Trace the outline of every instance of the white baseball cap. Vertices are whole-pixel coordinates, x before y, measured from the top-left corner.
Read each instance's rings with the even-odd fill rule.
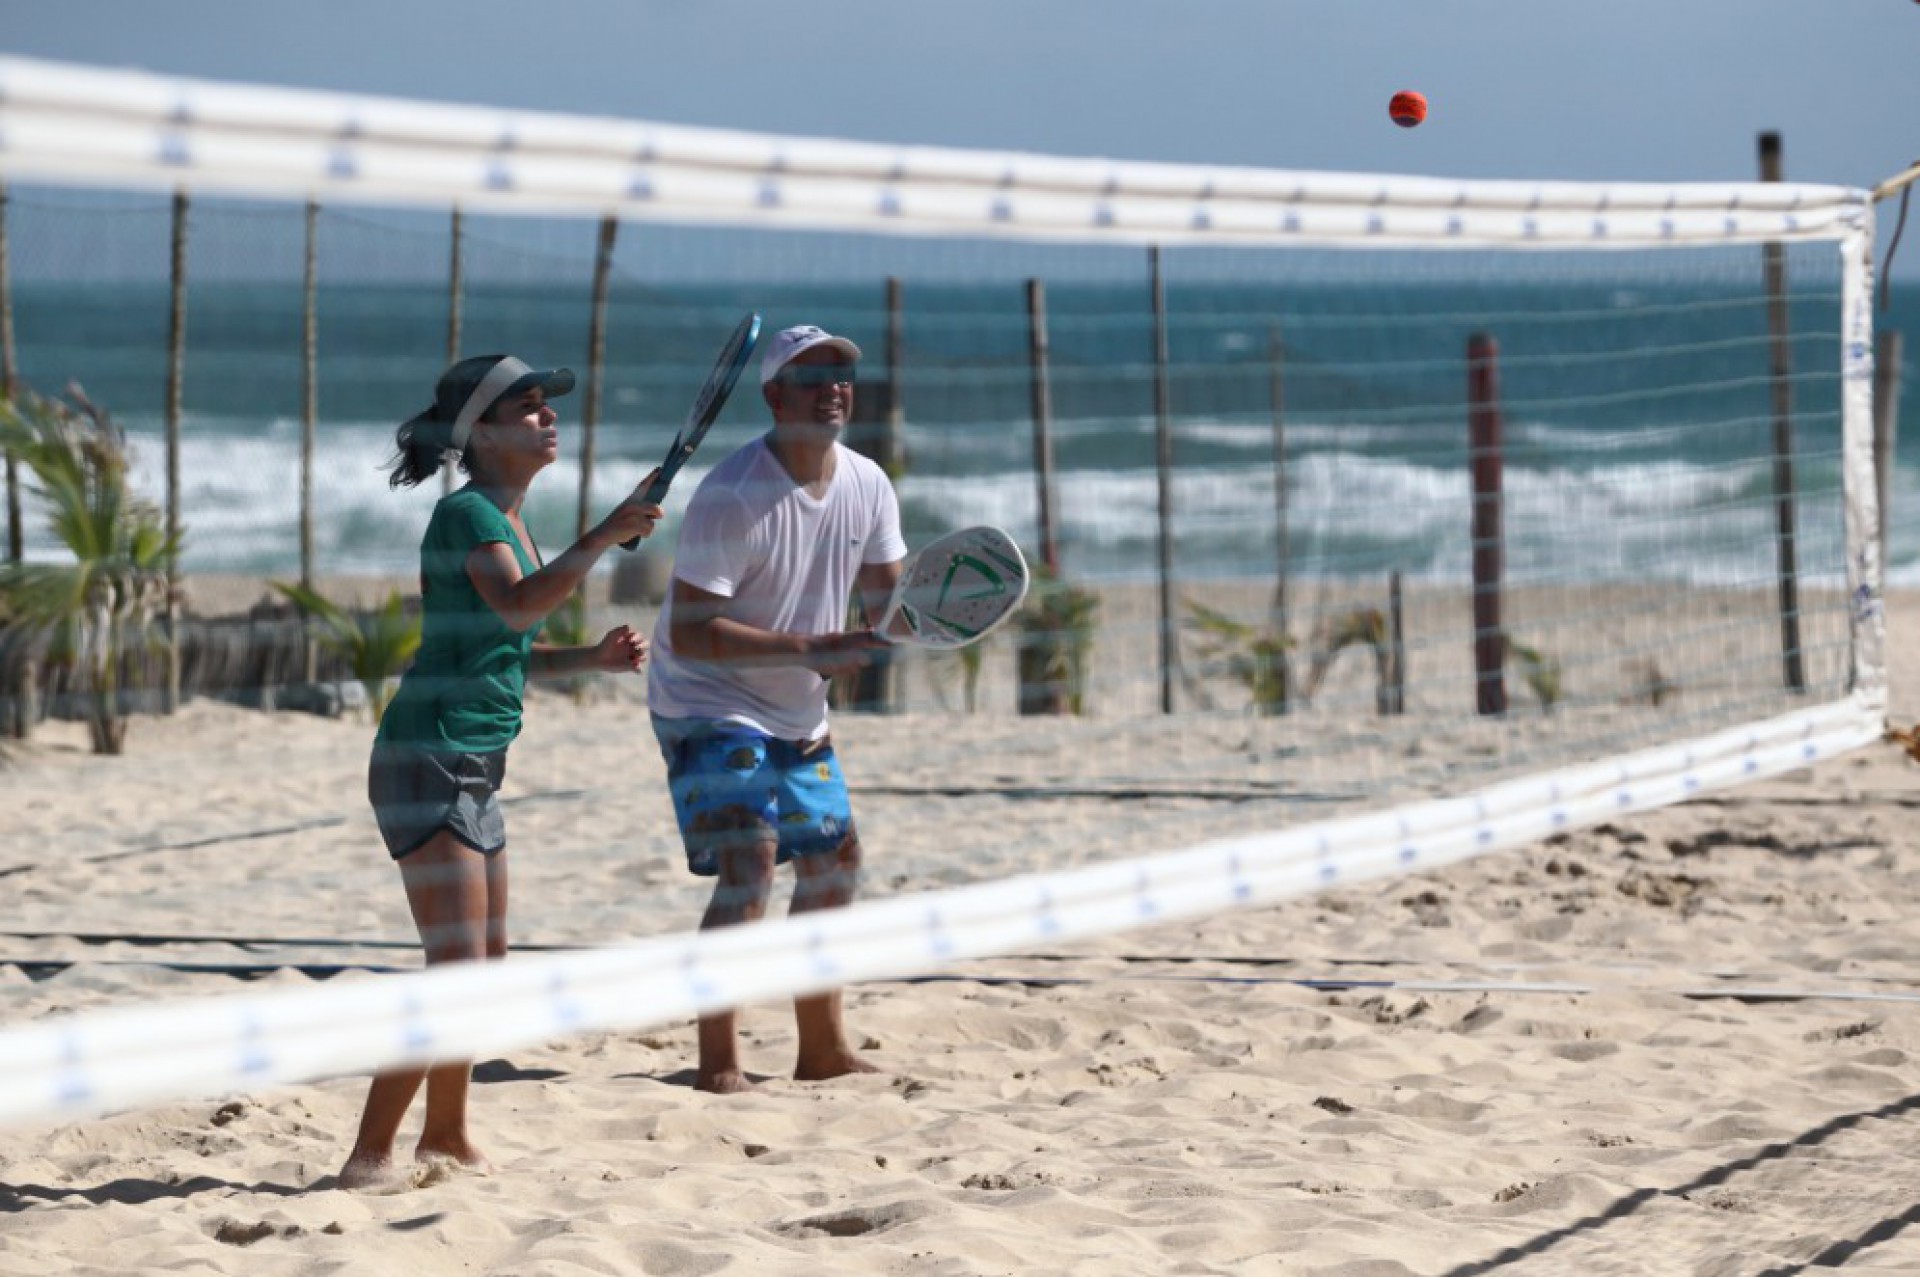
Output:
[[[830,345],[853,360],[861,358],[860,348],[849,339],[831,334],[816,326],[802,325],[784,329],[774,336],[768,346],[761,365],[761,383],[764,385],[773,381],[790,361],[806,351],[824,345]]]

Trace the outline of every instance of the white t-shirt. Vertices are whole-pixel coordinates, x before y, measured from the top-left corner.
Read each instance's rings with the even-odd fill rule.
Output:
[[[884,471],[874,462],[836,442],[834,475],[825,496],[816,500],[786,472],[764,436],[725,458],[701,481],[681,521],[673,576],[695,587],[733,600],[726,615],[747,625],[782,633],[823,634],[844,631],[859,567],[901,561],[906,555],[896,495]],[[815,740],[827,731],[827,680],[799,665],[751,665],[678,658],[671,648],[672,603],[670,598],[656,622],[648,664],[650,710],[660,716],[722,719],[745,723],[776,739]]]

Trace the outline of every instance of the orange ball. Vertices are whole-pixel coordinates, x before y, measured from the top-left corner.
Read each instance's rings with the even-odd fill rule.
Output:
[[[1428,103],[1424,95],[1415,91],[1402,91],[1394,94],[1389,102],[1389,113],[1394,122],[1404,128],[1412,128],[1423,122],[1428,113]]]

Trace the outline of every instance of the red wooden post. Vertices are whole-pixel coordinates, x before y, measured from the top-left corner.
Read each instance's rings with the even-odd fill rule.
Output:
[[[1497,344],[1490,334],[1472,334],[1467,349],[1470,442],[1469,455],[1473,492],[1472,527],[1473,614],[1477,712],[1483,715],[1503,715],[1508,707],[1504,679],[1506,637],[1502,621],[1503,534],[1502,517],[1502,427],[1497,374]]]

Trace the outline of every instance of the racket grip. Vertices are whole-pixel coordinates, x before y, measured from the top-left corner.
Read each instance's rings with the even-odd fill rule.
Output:
[[[641,496],[641,503],[657,505],[664,501],[671,482],[664,478],[655,481]],[[632,551],[640,545],[641,538],[635,537],[620,543],[623,550]]]

